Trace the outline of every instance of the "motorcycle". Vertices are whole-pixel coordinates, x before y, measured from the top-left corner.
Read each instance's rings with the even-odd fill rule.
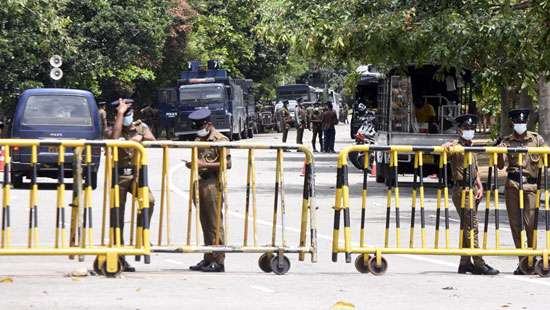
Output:
[[[364,107],[364,114],[359,118],[362,122],[360,126],[355,135],[355,145],[373,144],[375,143],[376,135],[376,116],[375,111],[369,110]],[[368,163],[366,168],[365,165],[365,152],[349,152],[348,157],[349,161],[358,169],[363,170],[367,170],[370,174],[370,166],[374,161],[374,153],[369,154],[369,158]]]

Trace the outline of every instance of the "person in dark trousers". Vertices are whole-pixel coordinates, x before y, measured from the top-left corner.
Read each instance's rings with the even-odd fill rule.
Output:
[[[313,107],[310,110],[309,116],[308,118],[311,123],[310,127],[312,131],[312,143],[313,151],[317,153],[316,144],[317,137],[319,137],[320,152],[323,152],[324,148],[323,142],[322,121],[322,115],[323,111],[320,102],[315,102]]]
[[[290,113],[288,109],[288,100],[284,100],[286,101],[283,101],[283,108],[281,108],[280,112],[281,118],[280,123],[281,121],[281,128],[283,132],[282,139],[282,143],[286,143],[288,135],[288,132],[290,128],[291,118]]]
[[[333,110],[331,102],[326,102],[326,106],[327,110],[323,112],[322,119],[322,124],[324,140],[324,151],[327,153],[335,153],[334,147],[335,141],[335,136],[336,132],[335,130],[335,126],[338,122],[338,118],[336,112]]]
[[[295,121],[297,130],[296,143],[299,144],[303,144],[303,135],[305,130],[307,126],[307,116],[306,111],[303,105],[302,104],[302,100],[300,97],[297,101],[297,103],[295,111]]]

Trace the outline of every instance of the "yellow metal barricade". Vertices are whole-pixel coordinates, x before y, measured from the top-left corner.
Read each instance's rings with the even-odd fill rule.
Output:
[[[122,269],[120,257],[124,255],[146,255],[150,254],[148,221],[141,220],[138,229],[142,242],[134,246],[123,246],[120,241],[120,229],[118,219],[118,206],[115,200],[110,209],[109,244],[105,244],[103,231],[100,245],[95,245],[92,223],[92,187],[94,182],[92,152],[99,156],[102,147],[106,149],[106,175],[110,175],[109,169],[116,169],[118,152],[123,149],[130,150],[140,155],[139,167],[142,172],[138,183],[140,216],[148,219],[148,204],[143,202],[148,200],[147,167],[147,155],[144,148],[138,143],[126,141],[45,140],[5,139],[0,141],[0,146],[5,148],[5,168],[3,173],[2,200],[2,228],[0,244],[0,255],[49,255],[78,256],[95,255],[94,269],[99,272],[108,276],[116,276]],[[11,175],[14,156],[18,158],[28,157],[29,160],[21,160],[14,164],[30,166],[30,186],[29,192],[27,242],[26,246],[16,246],[12,244],[12,215],[11,200],[12,186]],[[49,246],[39,241],[38,210],[52,207],[44,204],[39,196],[38,172],[40,165],[47,165],[39,162],[40,156],[57,156],[57,164],[47,164],[57,175],[55,213],[55,232],[53,244]],[[74,176],[72,207],[69,232],[67,237],[65,198],[66,191],[65,178],[67,166],[73,168]],[[117,190],[117,173],[115,172],[112,180],[106,180],[106,184],[115,184],[104,189],[112,198]],[[81,166],[77,167],[66,161],[66,157],[71,152]],[[84,179],[82,198],[79,193],[82,186],[77,182],[83,178],[75,174],[81,171]],[[104,224],[107,216],[104,212],[103,220]],[[106,195],[103,203],[107,203]]]
[[[314,159],[310,150],[300,145],[291,145],[287,144],[275,145],[248,143],[210,142],[188,142],[158,141],[143,143],[146,148],[162,149],[162,174],[160,182],[161,192],[160,206],[158,214],[153,221],[159,220],[159,226],[157,243],[152,247],[152,252],[171,253],[262,253],[258,263],[264,272],[286,273],[290,267],[290,262],[285,253],[297,253],[301,262],[306,254],[311,254],[311,262],[316,262],[317,248],[314,197]],[[206,148],[215,148],[219,155],[219,168],[217,172],[216,241],[214,245],[205,245],[200,243],[202,230],[199,219],[201,204],[198,190],[199,184],[199,151]],[[299,238],[296,245],[290,246],[289,242],[286,213],[289,207],[294,207],[297,203],[286,200],[284,176],[284,155],[285,151],[298,151],[304,154],[304,178],[301,198],[299,202],[300,218]],[[261,221],[258,217],[258,210],[256,178],[256,164],[257,152],[262,150],[275,156],[275,185],[267,191],[273,191],[272,218]],[[247,150],[246,171],[233,171],[238,182],[245,182],[244,215],[236,214],[230,210],[231,200],[235,195],[228,196],[228,179],[227,154],[232,149]],[[190,162],[188,170],[184,167],[176,172],[180,175],[184,174],[189,176],[189,183],[183,198],[175,205],[171,199],[169,153]],[[233,230],[229,225],[229,216],[243,217],[243,234],[238,244],[231,240]],[[258,238],[258,221],[264,224],[270,223],[271,236],[263,245]],[[174,244],[172,227],[185,227],[182,244]],[[179,218],[175,219],[170,215],[178,208],[186,208],[186,222]],[[222,213],[223,217],[224,240],[221,239]],[[233,155],[231,162],[234,168],[236,160]],[[265,201],[260,204],[263,210],[266,205]],[[171,226],[173,220],[175,225]]]
[[[549,263],[550,241],[550,216],[548,176],[548,160],[550,148],[463,147],[457,146],[447,148],[437,147],[355,145],[347,147],[340,152],[337,169],[337,187],[335,196],[332,259],[335,263],[339,253],[344,253],[347,264],[351,262],[351,254],[359,254],[355,261],[355,266],[358,271],[364,273],[370,272],[376,275],[383,274],[389,265],[383,255],[390,254],[488,256],[522,256],[519,267],[525,273],[535,273],[545,277],[550,275]],[[532,239],[529,245],[525,225],[522,220],[521,231],[521,248],[507,248],[501,246],[498,171],[498,158],[503,154],[517,154],[518,163],[523,163],[524,156],[540,155],[536,197],[535,222]],[[376,235],[371,229],[371,235],[366,235],[369,204],[367,197],[367,169],[363,170],[360,222],[358,243],[352,241],[350,206],[350,188],[348,182],[348,169],[347,160],[349,152],[365,152],[364,167],[368,167],[369,152],[380,152],[389,158],[386,203],[385,222],[382,245],[367,244],[367,236],[374,240]],[[451,244],[451,235],[449,201],[449,189],[452,180],[448,174],[449,158],[452,153],[464,153],[463,171],[466,178],[461,186],[461,204],[462,214],[475,212],[473,171],[474,167],[474,154],[485,154],[489,160],[488,176],[485,189],[485,204],[482,241],[479,248],[474,247],[474,226],[470,215],[468,226],[461,217],[457,247]],[[434,236],[433,243],[427,243],[428,232],[425,199],[424,158],[435,155],[439,158],[439,173],[436,192]],[[401,221],[403,206],[402,190],[399,179],[399,155],[414,156],[414,174],[412,180],[409,238],[408,243],[404,244],[401,239]],[[541,247],[537,242],[538,218],[541,213],[545,224],[545,244]],[[523,180],[523,172],[520,167],[519,198],[520,217],[524,219]],[[420,206],[420,246],[415,245],[417,227],[415,225],[417,206]],[[489,240],[489,220],[493,208],[494,232],[494,242],[491,247]],[[441,239],[441,218],[442,208],[444,220],[444,235]],[[340,227],[341,217],[344,223],[343,244],[339,241],[342,234]],[[395,211],[393,218],[395,230],[392,235],[390,228],[392,221],[392,207]],[[470,247],[464,248],[464,238],[468,238]],[[544,198],[544,210],[541,210],[541,194]],[[395,244],[389,244],[392,238]]]

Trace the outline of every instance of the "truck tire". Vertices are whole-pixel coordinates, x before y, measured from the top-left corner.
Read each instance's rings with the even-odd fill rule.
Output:
[[[234,141],[239,141],[241,138],[241,132],[239,127],[238,130],[235,134],[235,132],[233,126],[231,129],[231,140]]]
[[[376,180],[377,183],[385,183],[385,177],[386,165],[382,163],[378,164],[377,162]]]
[[[19,188],[21,188],[23,184],[23,175],[17,174],[12,172],[11,175],[11,180],[12,186],[14,189]]]

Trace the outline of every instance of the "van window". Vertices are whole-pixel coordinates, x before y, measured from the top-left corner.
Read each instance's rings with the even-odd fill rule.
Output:
[[[22,121],[22,125],[33,125],[80,126],[92,126],[92,121],[91,112],[86,98],[81,96],[53,95],[35,95],[28,98],[23,114]]]

